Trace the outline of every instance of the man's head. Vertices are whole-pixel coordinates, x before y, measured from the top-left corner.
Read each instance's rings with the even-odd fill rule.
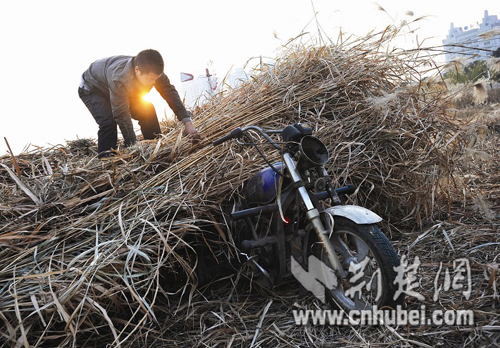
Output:
[[[164,65],[163,59],[158,51],[151,49],[141,51],[135,58],[134,61],[135,66],[134,68],[136,77],[141,84],[147,86],[152,86],[155,82],[158,77],[163,73]]]

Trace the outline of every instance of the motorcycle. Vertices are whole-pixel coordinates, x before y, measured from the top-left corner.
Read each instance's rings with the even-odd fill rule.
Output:
[[[245,182],[241,191],[232,198],[228,211],[229,237],[237,248],[241,270],[254,281],[264,287],[271,288],[293,275],[300,283],[302,288],[312,292],[321,301],[339,309],[348,310],[370,309],[374,306],[395,308],[403,303],[405,297],[397,296],[396,269],[400,264],[399,258],[391,243],[376,225],[383,219],[368,209],[358,206],[345,204],[346,195],[356,192],[352,184],[335,189],[325,167],[329,159],[328,150],[321,140],[314,136],[311,127],[302,123],[297,123],[280,130],[267,130],[254,126],[233,129],[229,134],[213,142],[213,147],[235,138],[241,145],[254,146],[267,164],[266,168],[262,169]],[[280,154],[282,161],[271,163],[262,148],[267,145]],[[274,139],[281,136],[281,141]]]

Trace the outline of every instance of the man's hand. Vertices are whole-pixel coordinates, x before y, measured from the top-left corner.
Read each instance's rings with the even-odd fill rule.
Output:
[[[185,128],[183,133],[185,134],[183,135],[190,135],[193,139],[198,140],[201,138],[200,135],[194,127],[191,121],[184,123]]]

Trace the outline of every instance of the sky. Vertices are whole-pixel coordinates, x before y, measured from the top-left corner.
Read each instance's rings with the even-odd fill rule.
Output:
[[[5,136],[16,156],[29,144],[46,147],[63,143],[67,140],[97,136],[97,125],[77,94],[81,75],[94,60],[114,55],[135,55],[141,50],[151,48],[158,50],[165,60],[165,72],[175,86],[180,87],[180,71],[200,76],[208,67],[222,79],[231,68],[241,67],[252,57],[274,57],[281,46],[303,31],[317,33],[319,23],[325,35],[335,38],[340,31],[362,36],[374,29],[382,29],[388,25],[398,24],[401,20],[427,16],[413,28],[419,28],[415,34],[405,36],[401,45],[407,47],[423,41],[427,45],[439,45],[446,35],[452,22],[457,26],[467,26],[481,21],[487,9],[490,15],[500,15],[500,0],[476,0],[464,6],[457,1],[420,0],[416,1],[392,0],[369,1],[365,0],[254,0],[250,1],[230,0],[185,0],[181,1],[153,0],[90,0],[80,1],[58,0],[7,0],[0,3],[0,66],[1,70],[0,97],[0,155],[6,154]],[[414,13],[413,17],[408,17],[408,11]]]

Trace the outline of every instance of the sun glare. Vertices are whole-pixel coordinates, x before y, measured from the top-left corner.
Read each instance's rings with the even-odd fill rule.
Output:
[[[176,117],[175,116],[170,114],[170,113],[171,112],[167,113],[167,107],[168,107],[167,103],[161,96],[155,88],[153,87],[149,92],[142,95],[142,100],[146,103],[150,103],[154,106],[158,116],[160,119],[164,117],[168,120],[172,120]]]
[[[142,96],[143,100],[147,102],[152,103],[152,99],[151,92],[149,92],[147,93]]]

